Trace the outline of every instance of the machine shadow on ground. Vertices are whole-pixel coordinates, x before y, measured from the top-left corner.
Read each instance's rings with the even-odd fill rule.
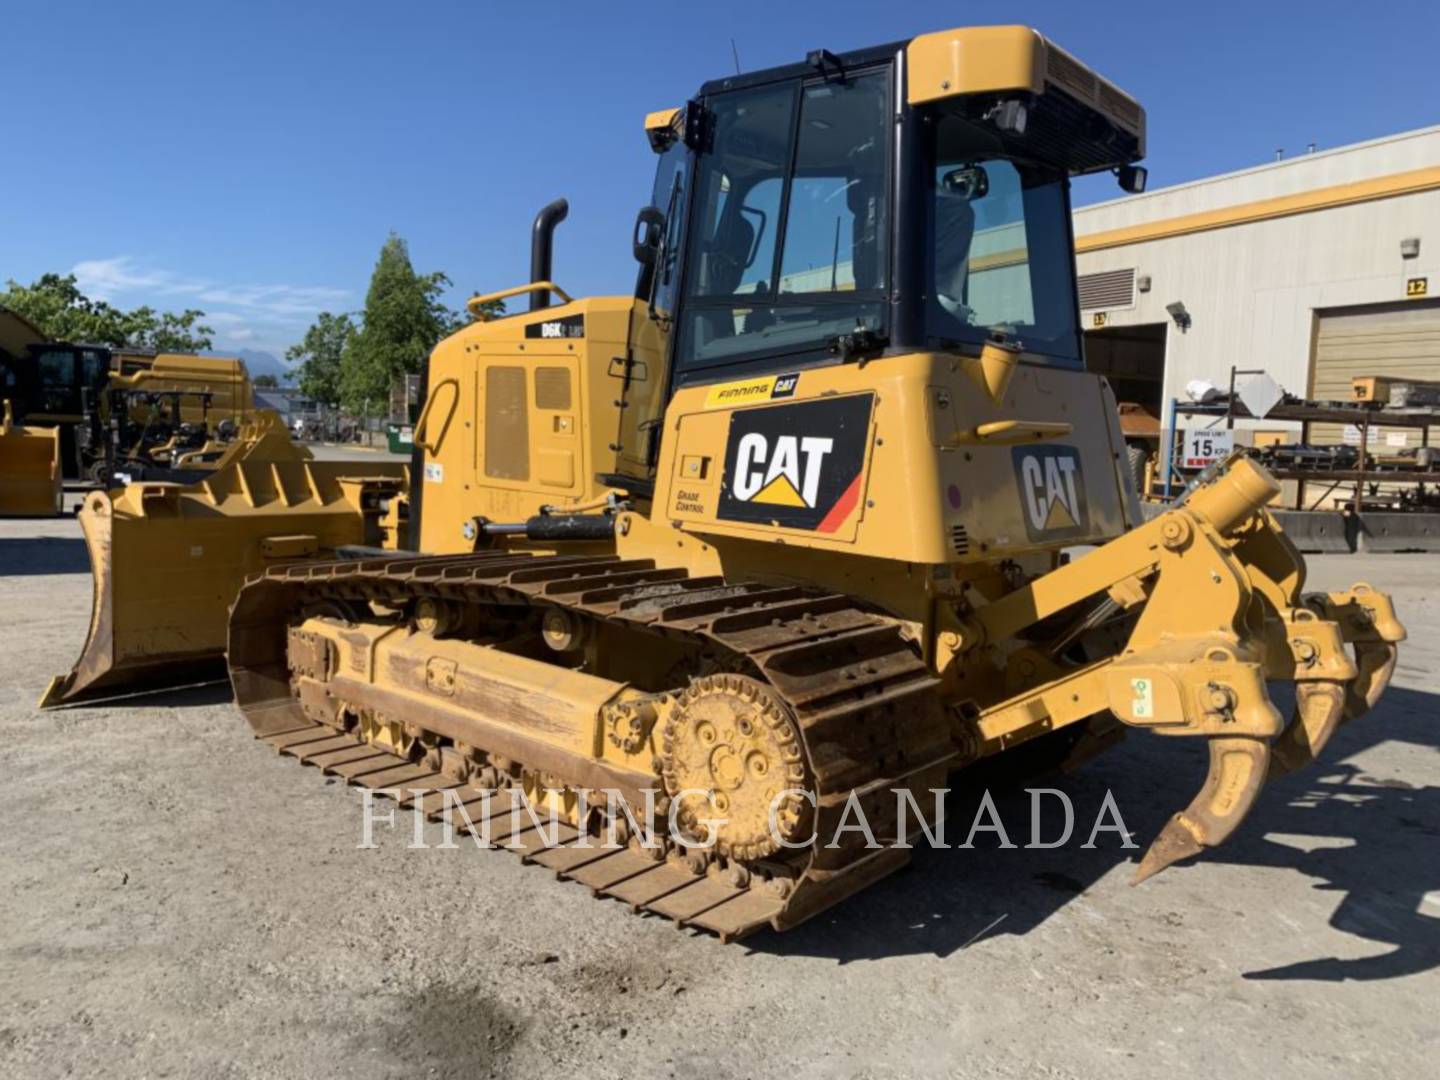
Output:
[[[1356,943],[1357,959],[1322,956],[1277,968],[1246,971],[1245,978],[1257,980],[1371,981],[1414,974],[1440,967],[1440,909],[1426,895],[1440,896],[1440,861],[1434,857],[1440,836],[1440,786],[1415,786],[1403,780],[1374,778],[1346,759],[1379,742],[1394,740],[1411,744],[1423,753],[1440,751],[1440,695],[1392,686],[1376,713],[1338,732],[1319,767],[1287,778],[1261,808],[1260,829],[1248,830],[1214,857],[1243,865],[1295,869],[1315,880],[1314,889],[1341,894],[1329,921],[1332,928],[1389,950],[1377,953]]]
[[[41,536],[37,537],[0,537],[0,576],[31,576],[82,573],[89,574],[90,566],[85,542],[82,538],[59,536]]]
[[[1145,846],[1199,786],[1206,762],[1200,741],[1137,736],[1071,775],[1036,776],[1027,785],[1064,789],[1075,807],[1075,836],[1064,848],[1028,851],[1031,797],[1019,786],[992,793],[1015,850],[1001,850],[993,833],[977,833],[974,850],[916,850],[912,866],[789,933],[757,935],[746,944],[757,951],[849,961],[928,953],[943,958],[996,934],[1028,934],[1114,869],[1129,877]],[[1392,687],[1375,712],[1336,733],[1318,766],[1271,784],[1234,839],[1202,857],[1242,865],[1294,870],[1316,879],[1314,888],[1342,894],[1329,923],[1364,942],[1391,946],[1383,953],[1352,961],[1325,955],[1281,968],[1244,972],[1247,979],[1374,980],[1413,974],[1440,966],[1440,917],[1419,911],[1427,893],[1440,889],[1440,863],[1433,858],[1440,829],[1440,789],[1370,778],[1347,760],[1371,746],[1396,739],[1431,752],[1440,749],[1440,695]],[[953,778],[946,841],[959,846],[971,828],[984,778],[978,774]],[[1101,833],[1093,850],[1081,849],[1109,788],[1139,849],[1125,850],[1115,833]],[[1059,833],[1059,814],[1045,818],[1046,840]],[[1184,864],[1164,873],[1187,874]]]

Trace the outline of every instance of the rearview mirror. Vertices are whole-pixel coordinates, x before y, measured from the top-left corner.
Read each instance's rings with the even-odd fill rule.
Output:
[[[942,185],[947,192],[972,201],[984,197],[988,192],[989,187],[988,174],[983,166],[976,165],[952,170],[943,176]]]
[[[654,265],[664,230],[665,215],[659,208],[652,206],[645,206],[638,212],[633,237],[633,251],[635,259],[643,265]]]

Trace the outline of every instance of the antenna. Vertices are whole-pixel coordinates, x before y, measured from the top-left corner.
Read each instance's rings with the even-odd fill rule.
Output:
[[[733,57],[737,75],[741,74],[741,67],[736,46],[735,39],[732,37],[730,41],[732,48],[732,55]]]

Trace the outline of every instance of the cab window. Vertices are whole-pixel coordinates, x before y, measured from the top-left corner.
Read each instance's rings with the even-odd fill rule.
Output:
[[[657,313],[667,318],[673,311],[679,288],[678,266],[683,239],[684,212],[689,193],[690,151],[682,141],[676,140],[660,157],[650,204],[664,211],[666,236],[661,247],[662,261],[657,267],[654,288],[654,305]]]
[[[90,387],[101,387],[109,378],[109,359],[107,354],[98,350],[86,349],[81,353],[81,360],[83,371],[83,385]]]
[[[800,84],[789,82],[720,94],[707,99],[714,144],[699,160],[693,234],[676,367],[679,376],[708,377],[713,369],[740,364],[751,370],[769,360],[785,365],[827,358],[832,341],[861,327],[882,333],[888,277],[888,206],[887,167],[890,96],[888,71]]]
[[[46,350],[39,353],[37,360],[37,365],[40,384],[46,387],[71,387],[75,385],[75,356],[69,351]]]
[[[1066,177],[1052,169],[1009,160],[1001,154],[993,135],[960,116],[946,116],[933,125],[926,253],[928,265],[926,325],[929,338],[944,348],[955,342],[978,344],[997,332],[1022,345],[1027,351],[1066,366],[1080,366]]]

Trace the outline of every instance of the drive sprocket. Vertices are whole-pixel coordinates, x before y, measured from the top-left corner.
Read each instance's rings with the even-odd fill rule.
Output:
[[[807,835],[812,816],[812,802],[805,795],[813,789],[798,726],[773,690],[751,677],[725,673],[697,678],[681,692],[662,729],[662,773],[668,795],[677,803],[675,818],[687,834],[702,838],[710,821],[718,854],[740,860],[762,859],[780,849],[780,842],[795,843]]]

